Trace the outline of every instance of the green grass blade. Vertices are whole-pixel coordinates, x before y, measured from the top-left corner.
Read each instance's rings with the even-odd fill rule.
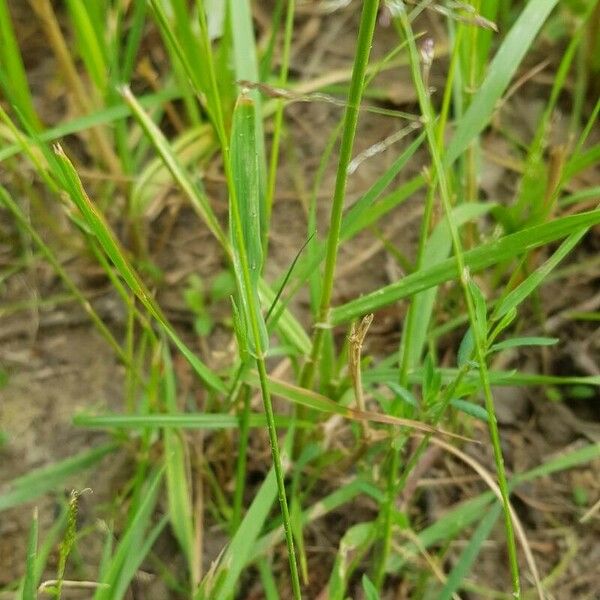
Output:
[[[47,129],[39,133],[38,139],[43,142],[52,142],[69,135],[75,134],[100,125],[110,124],[128,117],[131,113],[130,109],[124,102],[76,118]],[[144,95],[137,100],[144,109],[156,108],[166,102],[180,98],[181,94],[176,88],[168,87],[156,93]],[[17,144],[10,144],[0,148],[0,162],[17,154],[21,147]]]
[[[311,387],[325,338],[325,331],[330,323],[330,310],[339,245],[348,172],[356,133],[360,106],[364,90],[364,85],[379,5],[379,0],[365,0],[362,9],[348,100],[345,110],[338,165],[329,221],[323,279],[318,318],[320,326],[315,329],[311,355],[304,365],[300,380],[302,387]]]
[[[209,124],[203,124],[195,127],[191,127],[172,141],[152,139],[155,131],[161,136],[161,132],[155,128],[152,132],[144,128],[148,138],[160,155],[153,159],[140,171],[133,188],[130,201],[130,209],[134,218],[143,218],[149,205],[155,200],[157,191],[169,187],[174,179],[189,198],[203,220],[213,212],[210,204],[199,184],[194,184],[188,170],[203,164],[212,157],[216,149],[216,145],[212,128]],[[141,124],[152,128],[153,123],[136,99],[132,97],[135,107],[133,111]],[[211,227],[215,225],[221,229],[216,218]],[[163,157],[163,151],[168,154]]]
[[[406,182],[400,185],[394,190],[370,206],[369,210],[364,212],[361,219],[351,226],[347,223],[346,218],[350,216],[352,209],[347,213],[342,224],[341,237],[345,242],[361,231],[379,222],[384,216],[407,200],[421,188],[425,182],[423,175],[417,175]]]
[[[573,249],[580,241],[590,228],[585,227],[571,234],[563,241],[559,247],[545,263],[537,269],[513,290],[506,295],[496,306],[494,313],[494,318],[499,319],[521,304],[526,298],[546,280],[548,276],[558,265]]]
[[[267,476],[256,494],[241,523],[236,533],[232,539],[219,563],[219,572],[224,573],[222,586],[214,596],[215,600],[228,600],[232,597],[243,570],[251,559],[256,558],[255,547],[266,520],[276,500],[278,487],[274,468],[271,468]],[[282,454],[286,456],[290,449],[292,436],[288,436],[286,448]]]
[[[56,152],[67,192],[81,213],[87,225],[96,237],[104,251],[128,286],[148,311],[157,321],[171,340],[183,354],[200,378],[212,389],[219,392],[226,393],[226,385],[188,348],[165,318],[156,302],[127,259],[117,239],[104,218],[97,208],[88,197],[72,164],[58,145]]]
[[[517,213],[517,218],[523,218],[519,213],[524,207],[533,208],[534,216],[542,213],[539,203],[543,203],[544,194],[547,183],[547,162],[544,156],[544,150],[547,143],[547,138],[552,116],[561,93],[566,83],[569,71],[577,50],[581,43],[586,29],[585,24],[592,13],[595,3],[590,3],[586,13],[583,17],[581,25],[575,33],[566,49],[556,72],[547,104],[537,126],[535,134],[529,148],[523,176],[519,184],[519,194],[511,212]]]
[[[192,581],[195,581],[200,557],[196,556],[194,540],[194,525],[192,507],[192,496],[187,474],[185,442],[181,433],[166,427],[163,431],[165,472],[170,523],[176,538],[187,560],[188,568]],[[175,377],[168,347],[163,348],[163,371],[162,392],[167,410],[174,413],[177,409]]]
[[[198,71],[192,67],[195,58],[199,55],[204,56],[203,52],[195,52],[189,57],[184,46],[185,41],[179,39],[167,16],[163,3],[158,0],[149,0],[149,4],[164,41],[167,49],[175,77],[181,90],[187,113],[192,123],[197,125],[200,121],[200,117],[197,102],[197,98],[201,96],[205,89],[202,78],[198,79]]]
[[[127,597],[127,592],[131,583],[139,572],[141,566],[168,522],[168,517],[165,515],[152,527],[147,535],[146,539],[142,539],[141,545],[132,544],[131,548],[136,550],[129,552],[111,596],[110,600],[122,599]]]
[[[403,361],[409,370],[417,364],[424,347],[428,330],[432,316],[437,290],[437,286],[416,294],[409,309],[413,314],[410,339],[403,343]],[[431,267],[448,258],[451,251],[452,242],[447,221],[443,220],[438,224],[425,244],[422,259],[422,270]],[[453,210],[453,219],[458,227],[487,213],[494,207],[494,203],[469,203],[460,205]]]
[[[495,344],[490,349],[490,351],[495,352],[506,349],[521,347],[525,346],[529,347],[534,346],[548,346],[557,344],[560,340],[558,338],[538,337],[534,336],[528,337],[523,337],[511,338]]]
[[[168,414],[128,415],[115,414],[97,415],[80,414],[73,417],[73,425],[93,429],[162,429],[168,428],[177,429],[197,429],[209,431],[213,430],[236,429],[240,428],[240,416],[217,413],[172,413]],[[250,428],[264,428],[266,424],[266,418],[264,414],[250,413],[248,424]],[[292,422],[292,418],[284,415],[275,415],[275,423],[278,428],[288,428]],[[310,423],[296,423],[300,427],[309,427]]]
[[[54,269],[58,276],[63,282],[72,295],[77,299],[99,332],[105,339],[123,362],[127,365],[127,358],[118,342],[88,301],[68,274],[54,253],[45,243],[25,216],[20,208],[9,195],[4,188],[0,187],[0,202],[6,206],[18,222],[28,233],[33,241],[40,249],[42,253]]]
[[[123,94],[135,117],[139,120],[160,156],[175,180],[220,243],[227,254],[231,254],[231,246],[227,237],[220,226],[205,195],[200,191],[173,152],[170,144],[145,112],[140,104],[128,91],[124,89]],[[310,352],[310,340],[302,327],[289,311],[285,311],[278,323],[279,327],[286,339],[295,345],[304,355]],[[274,293],[266,282],[261,280],[257,282],[259,296],[267,306],[274,299]]]
[[[272,455],[274,472],[277,484],[281,512],[285,528],[293,596],[297,600],[301,598],[299,577],[284,480],[283,471],[270,391],[268,387],[265,357],[268,341],[267,328],[259,305],[258,290],[263,257],[260,233],[260,193],[254,119],[254,106],[250,99],[242,96],[236,105],[231,140],[231,156],[225,156],[230,197],[229,203],[230,215],[230,232],[239,299],[242,305],[244,324],[251,348],[256,360]]]
[[[365,596],[365,600],[381,600],[379,595],[375,586],[365,573],[362,578],[362,585]]]
[[[596,386],[600,385],[600,375],[584,376],[567,376],[541,375],[533,373],[525,373],[517,371],[506,371],[490,370],[491,383],[495,386],[509,386],[513,385],[534,386],[555,385],[560,386],[583,385]],[[397,382],[397,369],[375,368],[363,372],[363,383],[368,384],[382,383],[386,384]],[[461,370],[454,368],[439,368],[438,371],[442,378],[442,382],[448,384],[455,380]],[[409,381],[413,386],[422,382],[424,377],[423,368],[413,370],[409,375]],[[478,389],[477,387],[473,388],[473,384],[478,381],[477,374],[471,373],[465,376],[465,385],[471,389]]]
[[[501,513],[502,507],[500,503],[496,502],[492,508],[486,512],[473,534],[467,545],[461,553],[455,565],[449,575],[444,586],[437,597],[440,600],[450,600],[468,574],[476,559],[484,542],[486,541]]]
[[[0,70],[3,74],[0,78],[0,85],[5,95],[11,102],[26,118],[36,130],[41,130],[42,126],[34,106],[19,46],[17,42],[11,19],[7,0],[0,0],[0,38],[2,42],[0,46]]]
[[[98,36],[98,32],[95,28],[87,4],[77,0],[67,0],[67,6],[75,35],[79,52],[84,63],[88,74],[99,92],[103,95],[106,91],[109,70],[107,63],[106,48],[103,40]],[[105,20],[100,18],[99,23]]]
[[[381,194],[396,177],[412,157],[424,141],[426,132],[422,132],[398,157],[386,171],[369,189],[366,193],[361,196],[346,213],[343,218],[340,234],[341,239],[345,241],[351,238],[366,227],[365,222],[365,213],[368,213],[377,199]],[[408,126],[412,129],[415,127]]]
[[[327,414],[338,414],[345,418],[359,422],[368,421],[412,429],[432,434],[446,435],[452,437],[456,437],[454,434],[434,428],[420,421],[406,419],[372,411],[356,410],[345,406],[317,392],[279,380],[269,378],[266,382],[271,393],[287,400],[294,404]],[[261,383],[257,373],[250,371],[244,374],[244,380],[251,385],[257,386]]]
[[[229,2],[228,13],[230,21],[232,36],[234,71],[237,80],[244,80],[255,82],[259,82],[259,76],[253,21],[250,0],[226,0]],[[261,230],[263,234],[267,212],[264,204],[267,173],[267,164],[265,150],[261,103],[261,97],[257,90],[250,90],[249,95],[253,101],[252,109],[253,113],[252,117],[254,129],[254,148],[258,170],[256,175],[261,198],[260,212],[259,217],[261,221]]]
[[[408,44],[411,72],[424,122],[433,170],[433,175],[438,184],[441,200],[450,234],[455,261],[455,267],[463,293],[475,342],[475,351],[488,417],[488,426],[493,449],[497,477],[503,505],[506,539],[513,591],[514,597],[520,597],[520,576],[514,532],[510,513],[509,494],[501,445],[495,414],[495,409],[486,360],[487,340],[487,325],[486,302],[481,292],[471,278],[466,263],[461,239],[452,211],[451,182],[448,178],[438,142],[438,132],[435,128],[435,115],[428,86],[424,76],[424,64],[430,65],[432,58],[425,47],[419,53],[406,11],[400,11],[396,23],[400,28]],[[380,589],[385,576],[385,568],[391,545],[392,505],[412,466],[406,468],[398,483],[396,483],[399,448],[392,448],[393,456],[388,474],[388,498],[383,507],[384,527],[382,554],[376,570],[376,583]],[[485,91],[485,83],[474,99],[475,104],[482,96],[487,103],[494,94]],[[420,443],[420,451],[424,449],[427,441]],[[468,132],[472,137],[478,134],[477,130]],[[491,70],[490,75],[495,76],[496,72]],[[478,112],[483,112],[483,107],[479,107]],[[490,115],[494,105],[490,105]],[[426,208],[426,212],[431,212],[431,208]],[[428,217],[423,222],[428,225]],[[448,396],[445,405],[451,400]]]
[[[274,200],[277,174],[278,170],[280,141],[283,128],[283,119],[284,105],[283,100],[279,98],[274,118],[273,133],[271,145],[271,150],[266,188],[263,228],[263,243],[266,254],[269,238],[269,229],[272,216],[272,209]],[[278,83],[282,88],[286,86],[287,82],[294,25],[295,0],[287,0],[283,45],[279,78]],[[270,42],[274,42],[277,33],[273,29]],[[274,11],[276,14],[282,5],[281,1]],[[268,49],[272,51],[272,46]]]
[[[139,543],[148,527],[155,507],[162,478],[162,470],[157,470],[149,477],[143,497],[137,509],[131,516],[124,534],[117,546],[114,554],[100,582],[107,585],[97,589],[94,600],[120,600],[125,588],[135,573],[131,568],[131,559],[142,561]],[[128,565],[130,569],[123,569]]]
[[[339,546],[327,587],[329,600],[344,600],[347,596],[347,591],[348,581],[353,573],[353,567],[356,555],[360,555],[362,549],[370,544],[374,536],[374,531],[377,524],[372,521],[356,523],[347,529],[339,542]]]
[[[190,201],[207,226],[224,248],[227,248],[227,240],[205,194],[199,190],[174,153],[169,142],[147,114],[128,88],[124,87],[121,90],[121,95],[144,130],[149,139],[176,181]]]
[[[32,500],[63,485],[66,479],[88,469],[96,464],[109,454],[117,450],[117,445],[110,442],[53,464],[35,469],[5,485],[0,494],[0,512],[7,509]]]
[[[575,215],[560,218],[548,223],[531,227],[482,245],[464,254],[465,265],[474,273],[490,266],[504,262],[536,248],[565,237],[582,228],[592,226],[600,222],[600,209]],[[427,269],[410,274],[398,282],[384,287],[376,291],[332,309],[331,322],[335,325],[345,323],[426,289],[457,278],[458,274],[455,260],[451,258]]]
[[[301,517],[301,524],[305,525],[325,516],[335,510],[346,504],[351,503],[360,493],[379,501],[381,500],[381,493],[379,489],[359,479],[354,479],[346,484],[341,486],[330,494],[320,499],[308,508],[303,511]],[[255,546],[257,555],[261,555],[267,552],[283,539],[283,527],[278,527],[259,539]]]
[[[29,533],[26,553],[25,569],[25,573],[21,598],[24,600],[37,600],[37,594],[36,564],[38,547],[38,511],[36,507],[34,511]]]
[[[261,355],[267,350],[268,342],[266,327],[260,307],[258,285],[263,263],[260,217],[261,194],[258,178],[258,158],[256,150],[255,105],[248,97],[240,96],[234,110],[231,145],[232,173],[236,188],[235,193],[230,200],[230,235],[233,252],[233,260],[246,331],[255,332],[255,324],[260,332],[260,341],[254,338],[254,334],[249,336],[254,354]]]
[[[489,122],[498,102],[509,84],[526,52],[533,42],[539,30],[556,4],[558,0],[530,0],[507,35],[487,70],[488,74],[459,123],[445,155],[444,160],[445,165],[449,165],[455,161]]]
[[[270,562],[265,558],[259,559],[257,567],[259,571],[260,578],[265,596],[265,600],[280,600],[280,598],[276,582]]]
[[[418,533],[419,543],[418,549],[413,543],[407,543],[404,547],[402,552],[391,556],[386,568],[388,573],[398,573],[410,555],[418,556],[422,548],[427,549],[438,543],[447,543],[467,527],[479,519],[483,518],[490,505],[496,498],[493,492],[489,491],[461,503],[455,508],[450,510],[434,523]],[[591,444],[552,459],[540,466],[515,476],[509,481],[509,487],[512,489],[524,483],[585,464],[600,457],[600,444]]]
[[[147,6],[146,0],[134,0],[133,5],[130,27],[129,31],[123,45],[123,49],[119,52],[120,48],[115,52],[115,57],[112,63],[112,67],[115,71],[112,77],[113,84],[118,84],[126,82],[131,79],[135,66],[135,60],[138,53],[144,30],[145,21]],[[122,35],[116,34],[115,45],[120,46],[123,41]]]

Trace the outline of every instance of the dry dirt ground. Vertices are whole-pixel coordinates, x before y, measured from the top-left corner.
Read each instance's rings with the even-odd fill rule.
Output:
[[[75,302],[62,300],[9,313],[8,308],[20,302],[53,298],[64,291],[50,268],[37,258],[2,282],[0,312],[0,367],[9,379],[0,392],[0,431],[6,439],[0,447],[0,483],[108,440],[105,434],[73,427],[72,416],[81,411],[123,410],[124,371]],[[579,524],[584,508],[600,498],[599,461],[520,488],[514,500],[542,574],[554,573],[553,598],[600,599],[600,518]],[[546,389],[502,388],[496,397],[508,470],[518,472],[536,466],[549,457],[592,440],[600,441],[600,395],[580,401],[566,395],[561,403],[552,401]],[[191,316],[182,297],[186,279],[193,272],[209,281],[224,268],[222,255],[187,207],[171,210],[179,201],[175,188],[166,195],[165,209],[147,225],[152,259],[165,275],[157,291],[159,302],[206,362],[217,364],[223,348],[231,347],[233,337],[225,323],[219,323],[210,339],[199,341],[193,334]],[[292,104],[286,111],[289,121],[276,200],[268,276],[273,278],[285,271],[305,239],[306,203],[326,140],[325,131],[330,131],[341,115],[339,107],[321,102]],[[560,345],[539,358],[539,353],[517,354],[507,366],[556,374],[600,374],[598,328],[563,319],[565,309],[598,310],[600,269],[594,258],[600,246],[600,231],[594,230],[569,262],[574,266],[590,260],[590,268],[546,288],[542,297],[553,335],[561,339]],[[402,268],[384,251],[382,236],[410,257],[414,251],[422,197],[418,194],[385,219],[380,232],[367,232],[342,250],[335,301],[343,301],[400,277]],[[481,186],[486,197],[506,201],[512,197],[517,177],[505,160],[512,152],[501,132],[507,127],[528,139],[547,92],[552,70],[560,56],[559,49],[547,47],[528,59],[522,74],[546,53],[551,66],[519,88],[484,139],[484,165]],[[327,15],[308,12],[299,15],[292,60],[293,77],[307,80],[350,67],[355,41],[356,15],[352,8]],[[93,579],[102,537],[96,521],[110,510],[114,495],[131,474],[132,460],[124,451],[68,485],[94,491],[81,500],[80,529],[93,528],[72,558],[76,575]],[[34,92],[47,122],[54,123],[69,118],[70,105],[57,72],[25,3],[11,3]],[[416,522],[428,523],[457,503],[483,490],[481,481],[448,456],[436,456],[417,485],[422,497],[413,510]],[[50,494],[32,503],[4,512],[0,517],[0,586],[10,583],[23,572],[25,542],[33,504],[40,507],[42,537],[57,514],[57,496]],[[341,534],[349,524],[375,511],[366,501],[333,514],[309,528],[307,542],[312,583],[306,597],[318,597],[327,579]],[[79,244],[50,238],[69,271],[119,338],[124,334],[123,316],[116,296],[90,258],[79,256]],[[406,68],[376,79],[379,106],[415,112],[414,97]],[[506,574],[498,565],[506,564],[500,528],[490,539],[474,569],[473,579],[502,589]],[[404,306],[377,314],[368,348],[378,356],[397,347]],[[365,150],[397,130],[403,121],[365,112],[361,116],[356,153]],[[365,162],[350,179],[349,204],[388,166],[403,146],[403,142]],[[22,255],[19,239],[6,211],[0,213],[0,269],[9,269]],[[131,598],[167,598],[167,592],[149,562],[133,588]],[[227,213],[217,164],[207,172],[207,189],[224,219]],[[335,169],[327,170],[319,197],[319,228],[324,232]],[[269,461],[267,439],[256,433],[254,467],[258,484]],[[443,45],[443,26],[436,14],[427,14],[421,24]],[[393,42],[393,33],[379,28],[375,54],[380,56]],[[175,544],[166,533],[158,544],[157,555],[172,556]],[[255,14],[258,36],[270,22],[267,4]],[[432,82],[441,82],[446,65],[443,54],[435,62]],[[299,316],[307,317],[307,294],[302,292],[293,307]],[[600,172],[589,169],[577,185],[599,184]],[[394,581],[388,598],[407,598],[402,581]],[[402,181],[418,172],[422,162],[414,159],[402,176]],[[466,543],[460,539],[453,542],[447,556],[455,558]],[[10,170],[1,170],[0,177],[4,185],[16,185]],[[251,580],[242,598],[261,598]],[[210,527],[215,554],[223,543],[217,531]],[[575,491],[582,489],[589,495],[584,507],[577,504]],[[91,177],[87,182],[93,197],[102,187]],[[211,307],[218,322],[226,306]],[[478,457],[493,470],[491,456],[483,456]],[[448,337],[448,348],[456,348],[457,338]],[[76,151],[78,139],[66,142]]]

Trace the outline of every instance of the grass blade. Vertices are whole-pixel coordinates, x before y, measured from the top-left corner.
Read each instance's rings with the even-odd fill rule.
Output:
[[[527,297],[545,281],[550,273],[571,251],[580,241],[589,229],[587,226],[569,235],[567,239],[563,241],[559,247],[547,261],[529,276],[513,290],[506,295],[497,305],[494,311],[494,318],[498,320],[522,303]]]
[[[144,559],[140,551],[139,542],[148,526],[157,500],[160,485],[162,478],[162,470],[156,470],[149,479],[143,498],[136,511],[131,517],[126,530],[116,549],[104,576],[100,582],[108,585],[97,589],[94,600],[119,600],[126,590],[124,589],[135,573],[135,569],[131,569],[132,563],[128,562],[132,557],[138,565]],[[130,569],[123,569],[127,564]]]
[[[193,207],[198,213],[209,229],[224,248],[227,248],[227,239],[211,207],[205,194],[200,191],[173,152],[170,144],[160,130],[154,123],[127,87],[122,87],[121,95],[144,130],[149,139],[176,181],[191,202]]]
[[[176,538],[187,560],[189,573],[193,582],[198,579],[197,574],[200,557],[196,556],[194,540],[194,524],[192,508],[192,497],[187,474],[185,441],[179,432],[166,427],[163,431],[165,472],[170,523]],[[170,413],[176,411],[176,383],[168,347],[163,348],[163,372],[162,391],[167,409]]]
[[[88,227],[93,233],[118,272],[151,315],[155,318],[172,341],[183,354],[200,378],[212,389],[219,392],[226,393],[226,388],[224,384],[184,343],[163,315],[151,294],[128,261],[116,237],[113,233],[102,215],[87,195],[76,171],[60,146],[56,146],[55,152],[61,169],[66,190],[70,197],[81,213]]]
[[[265,322],[260,308],[258,285],[263,263],[260,218],[261,193],[259,188],[258,171],[259,167],[256,149],[255,107],[253,101],[241,95],[234,110],[231,146],[232,172],[236,188],[235,194],[230,201],[230,234],[234,268],[238,285],[240,303],[246,331],[254,333],[248,336],[251,343],[253,354],[260,356],[268,349],[268,337]],[[259,333],[260,341],[254,336]]]
[[[347,105],[345,110],[339,158],[335,186],[331,208],[329,229],[327,239],[324,271],[318,318],[319,326],[315,330],[310,358],[305,363],[300,379],[301,387],[311,386],[324,341],[326,329],[330,323],[330,308],[339,246],[348,171],[357,127],[360,106],[364,89],[365,77],[367,69],[379,5],[379,0],[366,0],[363,4]]]
[[[0,494],[0,512],[7,509],[32,500],[64,484],[66,479],[88,469],[99,462],[106,456],[117,449],[117,444],[111,443],[103,445],[50,465],[35,469],[7,484]]]
[[[449,575],[444,586],[437,597],[441,600],[450,600],[454,594],[460,587],[465,578],[468,574],[480,551],[483,544],[487,539],[500,515],[502,508],[500,503],[496,502],[492,508],[486,512],[452,570]]]
[[[243,570],[256,556],[256,547],[258,538],[276,499],[278,490],[275,469],[271,468],[248,509],[236,533],[219,561],[218,572],[223,574],[222,584],[212,597],[218,600],[229,600],[233,594]],[[287,459],[293,440],[293,436],[289,435],[286,440],[286,446],[282,454],[283,464],[288,465]]]
[[[362,423],[367,421],[412,429],[430,434],[435,434],[463,439],[462,436],[438,429],[420,421],[396,417],[381,413],[370,411],[356,410],[342,405],[319,393],[269,377],[267,384],[271,393],[281,397],[297,405],[312,409],[327,414],[337,414],[349,419]],[[259,378],[256,372],[249,372],[244,375],[245,382],[255,386],[260,384]]]
[[[531,227],[482,245],[464,253],[465,266],[473,273],[493,265],[511,259],[532,249],[552,242],[567,236],[583,227],[590,227],[600,222],[600,209],[560,218],[548,223]],[[458,274],[455,259],[450,258],[430,268],[410,274],[398,282],[379,289],[375,292],[334,308],[331,315],[331,322],[335,325],[345,323],[426,289],[457,278]]]
[[[34,511],[28,538],[25,568],[26,569],[23,583],[22,600],[36,600],[37,596],[37,588],[36,567],[38,539],[38,511],[36,507]]]
[[[556,4],[558,0],[530,0],[507,35],[487,70],[488,74],[481,86],[475,95],[469,107],[461,119],[444,157],[444,164],[449,165],[455,161],[489,122],[499,100],[509,84],[526,52],[533,42],[539,30]]]
[[[240,416],[217,413],[171,413],[169,414],[130,415],[113,414],[101,415],[76,415],[73,420],[73,424],[80,427],[96,429],[162,429],[166,428],[181,429],[219,430],[228,429],[238,429],[240,425]],[[251,413],[249,417],[248,426],[252,428],[260,428],[266,426],[266,418],[264,414]],[[275,415],[276,427],[288,428],[292,422],[292,418],[284,415]],[[301,427],[309,427],[310,423],[295,423]]]
[[[33,103],[19,46],[17,42],[10,15],[7,0],[0,0],[0,38],[2,42],[0,46],[0,64],[2,73],[0,73],[0,86],[6,96],[36,130],[41,130],[42,126]]]
[[[234,265],[238,287],[238,294],[242,307],[246,338],[250,340],[251,352],[255,355],[264,407],[281,510],[285,528],[291,579],[294,599],[300,600],[301,596],[300,585],[281,459],[272,403],[268,385],[265,358],[268,342],[268,336],[258,297],[258,285],[263,261],[260,231],[260,193],[253,104],[249,98],[241,97],[235,107],[231,144],[231,163],[228,167],[230,222],[230,234],[232,242]]]
[[[417,364],[423,349],[432,315],[437,291],[437,286],[416,294],[412,301],[410,310],[415,315],[412,320],[411,335],[403,346],[403,361],[408,369]],[[422,260],[422,268],[427,269],[448,258],[451,251],[451,237],[447,221],[443,220],[438,224],[425,244]],[[494,203],[468,203],[456,207],[453,211],[453,219],[458,227],[489,212],[493,207]]]

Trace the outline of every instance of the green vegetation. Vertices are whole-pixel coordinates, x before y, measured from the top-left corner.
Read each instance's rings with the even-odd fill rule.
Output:
[[[598,375],[508,370],[507,354],[547,352],[566,341],[545,327],[544,289],[567,279],[575,266],[567,262],[600,220],[600,187],[572,182],[600,161],[596,127],[600,101],[593,98],[599,63],[590,51],[597,30],[598,0],[443,3],[366,0],[350,4],[355,56],[335,82],[295,78],[292,50],[302,12],[293,0],[265,3],[271,22],[257,40],[251,0],[99,0],[95,2],[31,0],[37,26],[46,38],[61,86],[69,90],[69,119],[46,123],[27,70],[27,53],[6,0],[0,0],[0,159],[7,176],[0,190],[0,218],[15,240],[11,264],[0,271],[0,290],[13,275],[47,264],[61,284],[57,296],[35,299],[39,307],[78,303],[125,373],[120,411],[72,414],[72,428],[102,430],[105,442],[23,474],[0,489],[0,512],[67,488],[73,480],[92,482],[109,457],[127,457],[131,472],[110,503],[94,508],[103,526],[78,528],[79,491],[57,501],[62,508],[50,530],[43,530],[35,510],[23,560],[23,576],[6,589],[26,600],[47,594],[60,598],[68,586],[88,589],[95,600],[122,599],[144,564],[180,599],[242,599],[250,581],[269,598],[306,598],[309,585],[327,586],[327,598],[343,600],[355,593],[376,600],[403,578],[412,599],[451,598],[464,589],[484,598],[534,598],[550,592],[560,570],[539,572],[524,529],[510,501],[519,486],[599,459],[600,445],[588,441],[521,473],[506,466],[494,395],[499,386],[534,387],[559,400],[565,385],[584,402],[600,385]],[[294,102],[322,103],[340,110],[314,177],[303,191],[307,228],[278,279],[271,276],[280,173],[294,174],[293,123],[285,111]],[[164,202],[165,188],[177,196],[174,219],[183,206],[194,210],[194,229],[206,234],[206,251],[220,255],[211,281],[189,272],[179,290],[192,326],[177,326],[160,300],[168,276],[155,263],[148,215]],[[464,498],[430,523],[415,511],[420,494],[411,480],[433,449],[447,454],[477,475],[485,490]],[[515,132],[497,122],[504,105],[530,77],[528,56],[549,42],[564,48],[531,133]],[[341,251],[373,233],[402,275],[390,283],[348,299],[336,294]],[[347,198],[361,119],[372,112],[397,124],[399,144],[380,149],[393,157],[350,206]],[[509,145],[517,164],[513,195],[488,198],[481,188],[484,136],[490,128]],[[63,249],[97,263],[125,315],[121,326],[106,321],[64,256]],[[311,573],[313,548],[305,540],[314,522],[334,514],[341,525],[329,537],[337,545],[327,575]],[[368,351],[369,327],[382,311],[406,307],[399,344],[385,355]],[[482,587],[470,575],[490,536],[502,539],[507,553],[500,588]],[[408,114],[377,104],[377,75],[394,76],[402,68],[416,92]],[[383,235],[380,225],[392,216],[403,223],[412,197],[422,202],[413,257]],[[565,145],[549,143],[557,108],[565,100],[571,108]],[[103,539],[97,563],[70,569],[87,537]],[[420,14],[427,9],[443,27],[448,42],[440,57]],[[215,530],[224,541],[215,562],[203,566],[206,540]],[[259,482],[250,475],[267,438],[271,459]],[[180,556],[177,569],[155,547],[160,539],[169,538]],[[594,325],[599,312],[583,307],[564,318]],[[235,351],[210,347],[217,328],[235,342]],[[158,73],[148,65],[144,43],[160,45]],[[571,494],[582,511],[596,499],[580,485]],[[0,304],[0,319],[29,309],[28,303]],[[0,426],[0,454],[10,442],[12,431]],[[310,315],[302,315],[297,299],[307,289]],[[446,564],[450,545],[459,535],[466,541]],[[1,367],[0,394],[10,385],[10,372]],[[332,190],[324,189],[325,173],[336,174]],[[54,577],[48,563],[52,551],[59,555]],[[480,461],[462,448],[481,448]],[[378,39],[387,19],[386,45]]]

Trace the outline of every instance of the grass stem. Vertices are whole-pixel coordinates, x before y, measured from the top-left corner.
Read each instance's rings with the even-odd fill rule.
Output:
[[[340,152],[330,216],[330,222],[326,245],[326,253],[318,322],[315,326],[312,351],[310,356],[303,368],[300,380],[301,387],[312,387],[316,364],[320,357],[325,331],[329,326],[329,317],[340,236],[349,164],[351,159],[361,102],[364,89],[365,76],[371,49],[379,4],[379,0],[366,0],[363,4],[356,50],[341,139]]]

